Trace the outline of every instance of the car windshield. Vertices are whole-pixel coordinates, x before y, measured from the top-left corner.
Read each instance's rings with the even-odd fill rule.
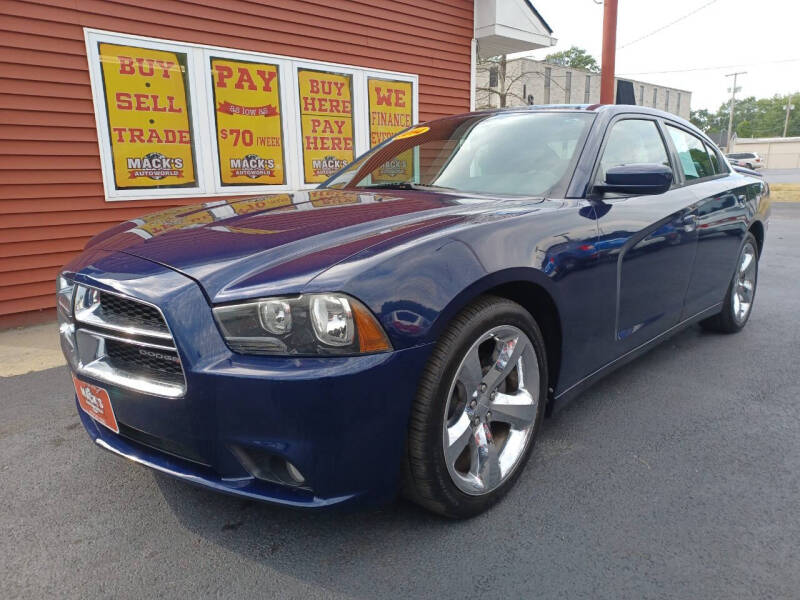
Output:
[[[554,112],[518,112],[466,115],[438,120],[404,131],[364,155],[326,182],[323,187],[345,189],[391,188],[400,189],[442,189],[470,193],[535,196],[545,195],[569,173],[577,150],[581,147],[594,116],[590,113]]]

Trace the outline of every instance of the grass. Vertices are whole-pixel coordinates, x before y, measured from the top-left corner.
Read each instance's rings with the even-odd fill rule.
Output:
[[[800,183],[777,183],[769,185],[770,191],[770,197],[773,202],[800,202]]]

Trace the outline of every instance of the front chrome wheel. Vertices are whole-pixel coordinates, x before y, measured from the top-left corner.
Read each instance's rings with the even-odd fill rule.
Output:
[[[443,429],[443,452],[449,475],[458,489],[467,494],[478,495],[488,494],[503,484],[518,467],[531,441],[539,412],[540,375],[536,351],[530,339],[521,329],[510,325],[501,325],[490,329],[478,337],[464,356],[450,385],[445,410]]]
[[[754,297],[756,281],[756,273],[757,267],[756,250],[752,242],[748,241],[743,247],[736,275],[734,279],[734,287],[731,294],[732,310],[733,317],[737,323],[741,325],[746,321],[752,307]]]

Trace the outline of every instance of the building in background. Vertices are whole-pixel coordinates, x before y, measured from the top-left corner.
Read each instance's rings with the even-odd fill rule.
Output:
[[[477,48],[501,54],[553,46],[552,33],[528,0],[338,0],[301,2],[226,0],[214,4],[199,0],[140,3],[131,0],[47,3],[18,0],[4,4],[0,35],[0,328],[54,318],[56,273],[97,233],[115,224],[170,207],[201,203],[210,208],[226,198],[311,189],[360,153],[413,122],[466,111],[473,107]]]
[[[753,152],[758,154],[764,161],[764,167],[770,169],[795,169],[800,168],[800,137],[745,138],[732,136],[732,144],[728,153],[740,153]]]
[[[505,106],[522,106],[528,104],[592,104],[600,102],[600,74],[528,58],[520,58],[507,61],[505,68],[505,77],[496,72],[497,65],[482,62],[477,74],[476,106],[480,108],[497,107],[502,104],[501,95],[505,96]],[[632,82],[637,105],[657,108],[677,115],[688,120],[690,115],[691,92],[634,80],[624,79]]]

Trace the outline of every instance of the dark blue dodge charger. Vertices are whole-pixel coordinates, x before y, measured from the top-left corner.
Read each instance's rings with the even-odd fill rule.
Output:
[[[363,155],[313,192],[280,194],[183,207],[129,221],[97,236],[59,276],[57,293],[62,346],[72,371],[79,413],[90,436],[102,448],[181,479],[227,493],[301,508],[385,501],[400,493],[434,511],[454,518],[477,514],[502,497],[522,473],[544,416],[601,377],[692,323],[726,334],[741,330],[751,313],[769,211],[768,187],[757,177],[734,170],[710,140],[690,124],[670,114],[635,106],[541,106],[474,113],[437,120],[409,129]]]

